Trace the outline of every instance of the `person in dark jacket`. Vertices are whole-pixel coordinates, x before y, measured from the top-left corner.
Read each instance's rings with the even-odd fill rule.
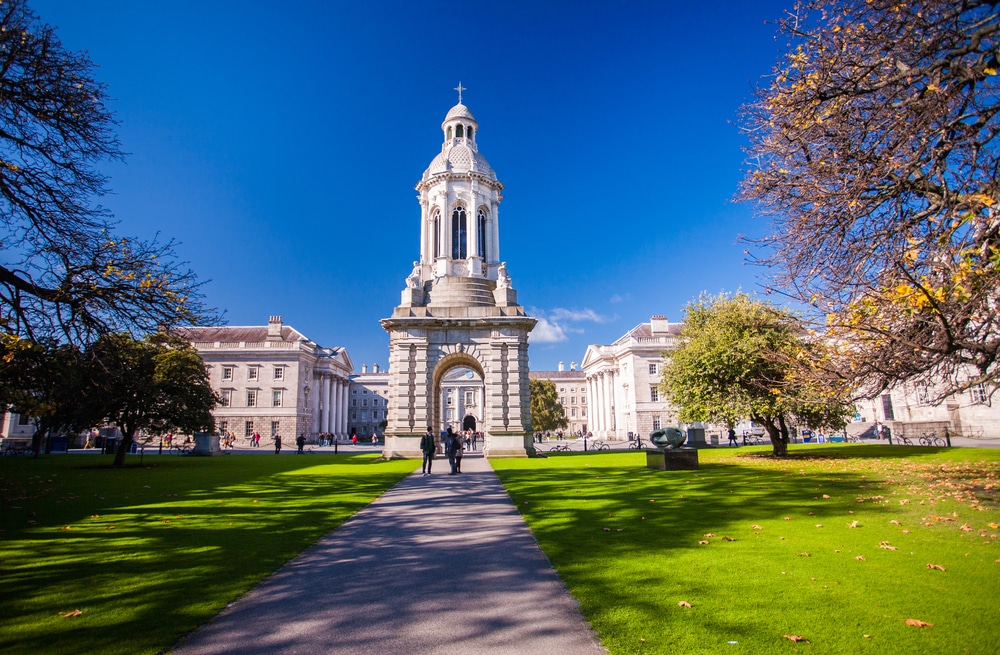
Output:
[[[420,448],[423,454],[422,471],[422,475],[430,475],[436,447],[433,434],[429,426],[426,432],[421,439],[420,444]]]
[[[458,473],[456,459],[457,455],[456,451],[460,447],[460,443],[450,427],[449,427],[446,432],[444,439],[445,454],[447,455],[451,471],[449,474],[453,475]]]

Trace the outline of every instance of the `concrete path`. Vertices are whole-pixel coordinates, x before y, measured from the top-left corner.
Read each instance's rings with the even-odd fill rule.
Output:
[[[214,655],[226,653],[449,655],[555,655],[604,653],[486,460],[467,455],[461,475],[447,475],[447,460],[436,460],[434,475],[423,477],[418,470],[217,616],[211,623],[182,641],[174,652],[179,655]]]

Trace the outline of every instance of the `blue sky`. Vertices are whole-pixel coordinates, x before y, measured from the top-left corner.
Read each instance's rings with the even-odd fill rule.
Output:
[[[694,3],[665,1],[329,2],[33,0],[30,5],[72,51],[87,50],[109,91],[127,161],[106,165],[113,194],[104,200],[127,235],[176,237],[180,254],[205,281],[207,299],[233,325],[262,325],[274,313],[323,346],[344,346],[356,365],[388,362],[388,337],[377,321],[390,316],[418,253],[420,212],[414,186],[443,143],[439,124],[456,101],[459,80],[467,88],[463,100],[478,119],[478,145],[506,187],[500,210],[500,248],[522,305],[540,320],[529,349],[531,370],[554,370],[558,362],[580,362],[589,343],[609,343],[655,313],[679,320],[685,304],[700,293],[760,289],[763,271],[747,264],[738,235],[763,233],[767,223],[733,200],[744,166],[736,120],[739,107],[772,69],[781,51],[772,23],[792,1]]]

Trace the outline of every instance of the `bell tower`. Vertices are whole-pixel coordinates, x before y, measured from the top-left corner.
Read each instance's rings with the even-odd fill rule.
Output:
[[[390,336],[390,392],[385,454],[392,457],[420,457],[419,440],[429,426],[435,434],[461,420],[449,414],[452,410],[442,381],[448,372],[460,367],[472,371],[483,380],[482,415],[486,457],[532,455],[528,374],[527,336],[537,321],[524,313],[499,250],[499,206],[504,188],[478,147],[479,126],[471,111],[462,102],[463,87],[459,83],[459,102],[449,110],[441,126],[444,142],[417,184],[421,214],[419,260],[415,261],[392,317],[380,322]]]

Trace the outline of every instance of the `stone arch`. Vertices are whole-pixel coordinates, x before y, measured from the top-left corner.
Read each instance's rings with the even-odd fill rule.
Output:
[[[460,347],[460,350],[443,356],[434,367],[433,374],[430,401],[431,405],[429,414],[435,434],[439,431],[444,423],[442,416],[441,398],[442,394],[442,381],[447,373],[456,368],[467,368],[473,370],[479,377],[483,384],[484,396],[487,388],[485,370],[481,363],[471,354]],[[485,424],[487,418],[484,411],[483,421]]]

